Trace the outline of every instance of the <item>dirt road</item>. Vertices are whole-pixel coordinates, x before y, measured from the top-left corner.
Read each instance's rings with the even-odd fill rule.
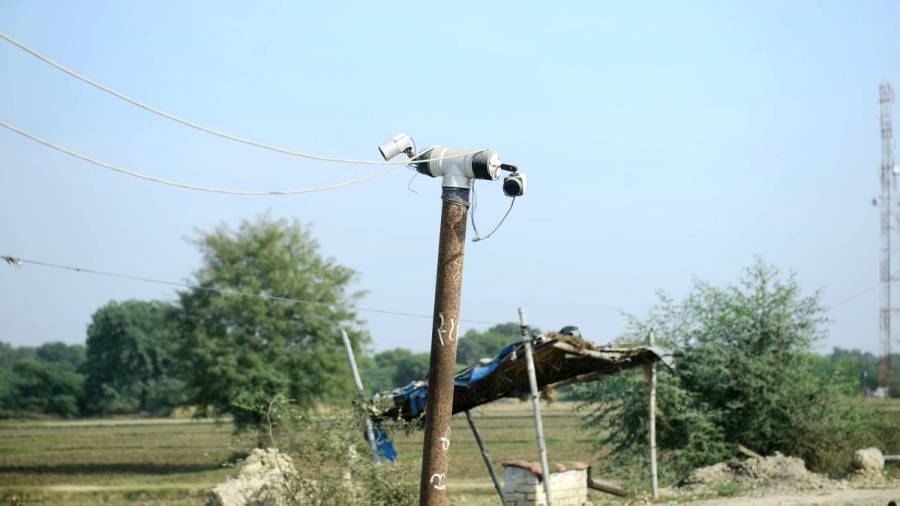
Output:
[[[818,493],[769,495],[761,497],[744,497],[722,498],[686,503],[691,505],[700,506],[720,505],[727,506],[887,506],[891,500],[900,505],[900,489],[894,488],[892,489],[858,489],[823,491]]]

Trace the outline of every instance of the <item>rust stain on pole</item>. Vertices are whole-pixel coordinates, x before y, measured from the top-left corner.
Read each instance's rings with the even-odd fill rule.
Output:
[[[459,332],[459,314],[468,205],[448,201],[445,196],[442,206],[430,362],[425,414],[425,430],[422,469],[420,481],[420,505],[445,505],[449,455],[450,437],[457,344]]]

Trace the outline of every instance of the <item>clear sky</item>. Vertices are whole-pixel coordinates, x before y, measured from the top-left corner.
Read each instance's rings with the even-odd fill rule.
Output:
[[[680,297],[696,278],[717,284],[734,282],[757,255],[796,275],[806,290],[822,289],[824,301],[833,305],[878,281],[879,214],[869,201],[878,193],[879,137],[876,89],[883,78],[900,88],[900,2],[456,2],[434,7],[422,2],[319,2],[7,1],[0,3],[0,30],[70,67],[131,96],[208,126],[282,146],[345,157],[376,158],[376,146],[397,132],[407,132],[419,143],[465,148],[490,147],[529,174],[529,191],[494,238],[467,246],[462,309],[464,319],[514,321],[519,304],[542,329],[577,324],[588,338],[603,342],[623,330],[621,311],[643,314],[661,289]],[[222,222],[233,224],[264,212],[309,222],[325,253],[361,272],[357,288],[367,290],[366,306],[421,313],[431,313],[440,202],[439,181],[418,176],[409,192],[407,168],[348,189],[297,197],[240,197],[190,192],[122,176],[73,160],[2,129],[0,133],[0,253],[171,280],[187,280],[201,262],[197,250],[183,239]],[[111,163],[193,183],[250,189],[284,189],[335,181],[364,173],[367,168],[310,162],[219,140],[147,113],[62,74],[6,43],[0,43],[0,118],[47,139]],[[0,340],[31,345],[51,340],[82,342],[92,311],[114,298],[174,298],[170,288],[29,266],[0,268]],[[877,349],[879,292],[874,289],[833,308],[830,335],[823,345]],[[376,350],[397,346],[428,350],[429,321],[365,313]],[[479,229],[492,227],[508,203],[497,183],[480,183]]]

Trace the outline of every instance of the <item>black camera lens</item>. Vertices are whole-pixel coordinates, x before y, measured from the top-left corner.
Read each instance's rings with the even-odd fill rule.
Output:
[[[510,176],[505,178],[503,184],[503,191],[506,196],[513,197],[521,196],[523,193],[523,187],[522,182],[520,178],[516,176]]]

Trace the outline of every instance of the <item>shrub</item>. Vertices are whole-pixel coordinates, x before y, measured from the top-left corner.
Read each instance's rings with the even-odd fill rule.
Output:
[[[658,444],[664,477],[672,479],[692,468],[714,463],[734,454],[737,443],[764,454],[779,452],[803,458],[814,470],[842,472],[853,450],[875,441],[881,421],[877,413],[865,405],[862,398],[851,396],[858,386],[841,374],[825,379],[814,371],[811,347],[822,335],[821,324],[826,321],[818,293],[803,296],[794,276],[782,277],[777,270],[758,260],[738,285],[721,288],[698,282],[684,300],[678,303],[663,295],[646,320],[631,319],[627,337],[642,344],[649,329],[654,328],[661,344],[683,350],[676,375],[661,372],[658,383]],[[602,443],[612,447],[619,463],[644,459],[647,449],[647,385],[641,376],[631,374],[580,387],[576,392],[585,412],[585,423],[603,435]]]

